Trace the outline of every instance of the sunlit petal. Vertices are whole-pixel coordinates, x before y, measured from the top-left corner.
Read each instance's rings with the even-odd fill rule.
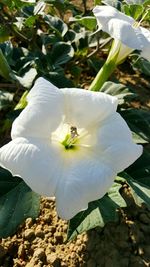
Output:
[[[67,89],[62,89],[65,99],[65,107],[66,121],[72,123],[70,124],[75,125],[82,128],[87,127],[90,125],[92,125],[96,124],[100,121],[102,121],[106,118],[111,114],[115,112],[117,107],[118,102],[116,97],[113,97],[104,93],[98,92],[94,92],[80,89],[70,88],[69,90]]]
[[[13,123],[12,130],[11,134],[13,139],[17,137],[49,137],[51,132],[56,129],[60,122],[62,118],[63,110],[63,99],[61,91],[56,87],[52,84],[43,78],[39,78],[36,82],[34,86],[31,90],[27,97],[28,103],[27,107],[25,108]]]
[[[67,166],[67,172],[65,172],[62,178],[59,182],[56,193],[56,204],[58,215],[63,218],[68,220],[74,216],[80,211],[88,208],[88,202],[101,198],[106,193],[113,183],[113,178],[114,180],[115,175],[114,171],[108,166],[104,164],[98,159],[93,156],[89,157],[84,154],[84,159],[77,160],[77,159],[69,163],[69,166]]]
[[[48,143],[41,142],[39,139],[35,140],[31,139],[29,140],[22,138],[17,138],[10,142],[1,148],[0,149],[0,160],[1,166],[8,169],[14,175],[20,176],[32,189],[34,191],[42,195],[49,196],[54,196],[57,182],[61,175],[62,163],[59,151],[57,147],[49,146]]]

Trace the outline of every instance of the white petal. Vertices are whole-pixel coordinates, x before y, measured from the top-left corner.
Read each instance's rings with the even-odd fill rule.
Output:
[[[87,208],[89,202],[101,198],[106,193],[113,183],[113,180],[116,174],[106,165],[102,163],[92,155],[91,158],[85,155],[84,159],[74,160],[70,163],[69,162],[68,168],[65,172],[62,179],[59,182],[56,192],[56,204],[58,215],[62,218],[67,220],[70,219],[78,213],[78,212]]]
[[[53,85],[49,82],[42,78],[39,78],[36,82],[34,86],[31,90],[27,97],[28,103],[27,107],[25,108],[14,122],[12,128],[11,134],[13,139],[19,137],[49,137],[51,132],[56,129],[60,122],[62,118],[63,110],[63,97],[60,90]]]
[[[97,129],[96,137],[96,141],[95,145],[97,150],[97,152],[101,154],[104,150],[111,146],[116,145],[117,142],[132,142],[132,135],[130,130],[127,124],[124,119],[120,116],[120,114],[116,112],[116,113],[111,116],[101,123],[99,125],[99,129]]]
[[[134,26],[135,21],[134,19],[120,12],[116,9],[114,7],[106,6],[96,6],[93,11],[93,12],[97,19],[98,24],[103,31],[106,32],[112,37],[119,40],[125,45],[133,49],[144,50],[145,46],[147,46],[149,41],[148,40],[148,36],[150,35],[149,31],[141,27],[137,27],[136,24]]]
[[[93,125],[100,121],[102,121],[108,116],[116,111],[117,105],[117,98],[100,92],[94,92],[81,89],[69,88],[71,89],[62,89],[62,91],[65,97],[65,103],[66,111],[65,109],[66,119],[66,123],[69,123],[76,126],[77,127],[85,128],[92,124]]]
[[[141,145],[136,145],[132,140],[132,135],[130,130],[127,124],[124,120],[120,115],[121,114],[116,113],[108,118],[102,125],[100,125],[98,132],[97,130],[97,135],[95,147],[93,147],[93,148],[97,154],[98,154],[102,161],[106,163],[118,173],[118,172],[122,171],[130,165],[140,157],[142,153],[143,149]]]
[[[118,142],[112,146],[108,147],[106,150],[103,154],[103,158],[108,165],[110,166],[118,173],[122,171],[128,167],[138,159],[141,155],[143,151],[143,147],[141,145],[137,145],[132,142],[127,142],[122,140],[122,142]]]
[[[48,143],[41,143],[38,139],[29,141],[23,138],[18,138],[3,146],[0,150],[0,165],[5,168],[11,171],[13,175],[17,175],[21,177],[29,186],[32,190],[42,195],[49,196],[54,196],[55,191],[58,180],[61,174],[61,160],[59,155],[59,151],[57,151],[56,147],[49,146]]]
[[[145,43],[142,45],[144,45],[143,49],[140,50],[142,50],[141,55],[141,56],[149,61],[150,61],[150,32],[149,30],[142,27],[140,27],[141,31],[145,37]]]
[[[131,24],[134,23],[134,19],[129,16],[126,15],[120,12],[115,8],[111,6],[96,6],[93,10],[93,12],[98,21],[102,26],[103,27],[107,27],[106,23],[107,24],[108,24],[110,20],[110,19],[115,18],[125,21]]]

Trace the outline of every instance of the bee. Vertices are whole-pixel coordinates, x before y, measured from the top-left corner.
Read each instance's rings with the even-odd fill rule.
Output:
[[[73,139],[79,136],[78,132],[77,131],[77,127],[73,126],[71,126],[70,129],[71,139]]]

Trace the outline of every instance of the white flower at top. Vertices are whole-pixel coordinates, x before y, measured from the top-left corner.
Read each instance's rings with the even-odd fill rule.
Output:
[[[116,111],[117,105],[117,99],[104,93],[87,91],[87,90],[73,88],[65,89],[59,89],[49,82],[42,78],[39,78],[29,93],[27,98],[28,104],[18,117],[13,123],[11,134],[13,140],[0,149],[0,165],[5,168],[11,171],[13,175],[18,175],[36,192],[42,195],[56,197],[56,205],[59,216],[65,219],[70,219],[80,211],[87,208],[89,202],[103,197],[111,186],[117,173],[123,170],[135,161],[142,153],[142,146],[133,143],[131,133],[126,123]]]
[[[97,20],[98,25],[99,29],[102,29],[103,31],[108,33],[111,37],[115,39],[114,50],[113,49],[112,54],[116,51],[116,47],[120,49],[119,55],[118,58],[118,63],[122,60],[134,50],[140,50],[141,52],[141,56],[148,60],[150,60],[150,31],[140,26],[140,24],[131,17],[124,14],[120,12],[116,9],[114,7],[108,6],[96,6],[93,10],[93,12]]]

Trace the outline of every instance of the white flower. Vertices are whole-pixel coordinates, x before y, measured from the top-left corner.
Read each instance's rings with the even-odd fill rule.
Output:
[[[114,47],[118,47],[120,50],[118,58],[118,63],[122,60],[134,50],[140,50],[141,52],[141,56],[142,56],[148,60],[150,60],[150,31],[140,26],[140,23],[136,22],[133,18],[122,13],[113,7],[109,6],[96,6],[93,10],[93,12],[97,20],[98,25],[99,29],[102,29],[103,31],[108,33],[111,37],[115,39],[115,43]]]
[[[142,154],[142,147],[133,143],[131,133],[126,123],[116,111],[117,103],[117,99],[104,93],[87,91],[82,89],[77,89],[73,88],[67,89],[59,89],[43,78],[39,78],[29,93],[27,98],[28,104],[13,124],[11,134],[13,140],[0,149],[0,162],[1,166],[10,170],[14,175],[18,175],[36,192],[42,195],[49,196],[55,196],[57,209],[59,216],[65,219],[70,219],[78,212],[87,208],[89,202],[101,198],[110,188],[117,173],[123,170],[136,160]]]

